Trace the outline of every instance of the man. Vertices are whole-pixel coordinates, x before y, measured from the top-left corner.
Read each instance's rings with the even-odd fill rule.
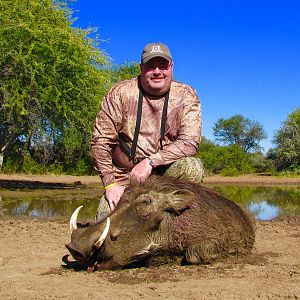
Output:
[[[142,183],[152,173],[163,173],[173,163],[194,155],[201,140],[201,130],[202,124],[200,102],[195,92],[190,86],[173,80],[173,59],[167,46],[161,43],[152,43],[146,45],[142,53],[140,68],[142,74],[136,78],[118,83],[108,92],[103,101],[101,111],[97,114],[92,140],[92,152],[95,162],[95,167],[98,171],[105,188],[105,198],[111,210],[115,209],[126,187],[132,179]],[[194,159],[192,167],[182,173],[189,173],[192,169],[197,171],[198,181],[201,182],[203,173],[201,162]],[[184,160],[181,164],[185,169],[188,164]],[[180,163],[172,169],[181,170]],[[185,176],[180,174],[176,177],[184,177],[189,179],[189,175]]]

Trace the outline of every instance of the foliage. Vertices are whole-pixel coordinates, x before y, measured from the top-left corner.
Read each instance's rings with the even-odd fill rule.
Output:
[[[23,167],[22,169],[25,174],[41,174],[45,173],[45,166],[42,164],[37,163],[36,161],[32,159],[29,155],[24,156]]]
[[[0,150],[0,154],[10,154],[10,159],[14,159],[13,145],[18,144],[22,149],[24,157],[30,156],[36,163],[48,166],[56,162],[72,165],[79,159],[89,160],[89,139],[95,116],[101,100],[111,83],[111,74],[109,57],[97,48],[96,41],[88,38],[89,30],[83,30],[72,27],[71,12],[63,2],[57,0],[54,5],[51,0],[27,0],[0,1]]]
[[[221,144],[228,145],[236,145],[244,149],[246,153],[260,150],[259,142],[266,138],[266,134],[264,130],[262,125],[257,121],[253,121],[240,115],[235,115],[228,119],[220,118],[213,127],[213,131],[217,141],[221,142]]]
[[[12,174],[16,173],[20,171],[20,164],[15,160],[14,160],[10,157],[8,157],[5,161],[2,167],[2,171],[6,174]]]
[[[237,145],[225,146],[220,146],[215,144],[211,141],[203,138],[198,150],[196,156],[200,158],[204,164],[205,172],[208,173],[221,174],[225,176],[235,176],[241,174],[250,173],[254,171],[251,165],[250,159],[248,154],[244,152],[244,151],[241,147]]]
[[[254,169],[256,173],[269,173],[273,174],[275,171],[275,166],[274,161],[270,159],[261,153],[251,153],[253,154],[249,154],[249,157],[251,164]]]
[[[299,172],[300,170],[300,108],[299,108],[289,114],[287,118],[283,123],[282,127],[275,133],[274,137],[273,142],[276,146],[276,148],[269,151],[268,156],[274,159],[276,165],[278,170],[283,170],[287,169],[292,171]]]
[[[136,77],[140,74],[140,70],[139,63],[137,62],[126,62],[119,66],[114,66],[112,70],[112,81],[115,83],[120,82],[118,81],[127,80]]]

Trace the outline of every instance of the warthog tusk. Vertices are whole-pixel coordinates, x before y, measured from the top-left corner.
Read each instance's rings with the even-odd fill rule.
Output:
[[[79,206],[73,213],[70,219],[70,229],[71,235],[73,231],[77,229],[77,220],[78,214],[80,210],[83,206]]]
[[[100,238],[95,242],[94,247],[98,249],[100,248],[106,238],[107,235],[110,227],[110,219],[108,216],[106,220],[106,225],[104,230]]]

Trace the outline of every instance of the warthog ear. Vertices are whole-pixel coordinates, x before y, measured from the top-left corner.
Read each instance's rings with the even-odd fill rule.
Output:
[[[191,204],[190,206],[191,201],[195,195],[193,192],[186,190],[182,189],[171,192],[170,194],[166,195],[166,199],[162,204],[160,208],[161,211],[167,212],[173,215],[179,215],[183,213],[187,209],[191,208]]]
[[[189,190],[184,189],[180,189],[178,190],[173,191],[168,195],[184,198],[188,198],[190,199],[191,197],[195,196],[195,193]]]
[[[148,220],[144,225],[146,230],[156,230],[159,228],[160,224],[166,216],[166,214],[177,216],[181,215],[185,211],[191,208],[190,203],[194,196],[195,196],[193,192],[188,191],[180,189],[180,190],[174,191],[165,195],[161,200],[157,202],[159,205],[155,207],[155,210],[152,209],[152,212]]]
[[[158,230],[159,226],[161,222],[164,218],[164,214],[162,213],[154,213],[145,224],[144,227],[145,230],[149,230],[153,231]]]

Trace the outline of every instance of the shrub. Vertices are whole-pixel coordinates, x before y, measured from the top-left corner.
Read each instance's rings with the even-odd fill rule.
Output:
[[[210,173],[234,176],[242,174],[250,173],[254,171],[253,167],[251,165],[250,157],[241,147],[237,145],[225,146],[220,146],[216,145],[212,142],[204,138],[202,143],[199,148],[195,157],[199,157],[203,162],[206,173]]]

